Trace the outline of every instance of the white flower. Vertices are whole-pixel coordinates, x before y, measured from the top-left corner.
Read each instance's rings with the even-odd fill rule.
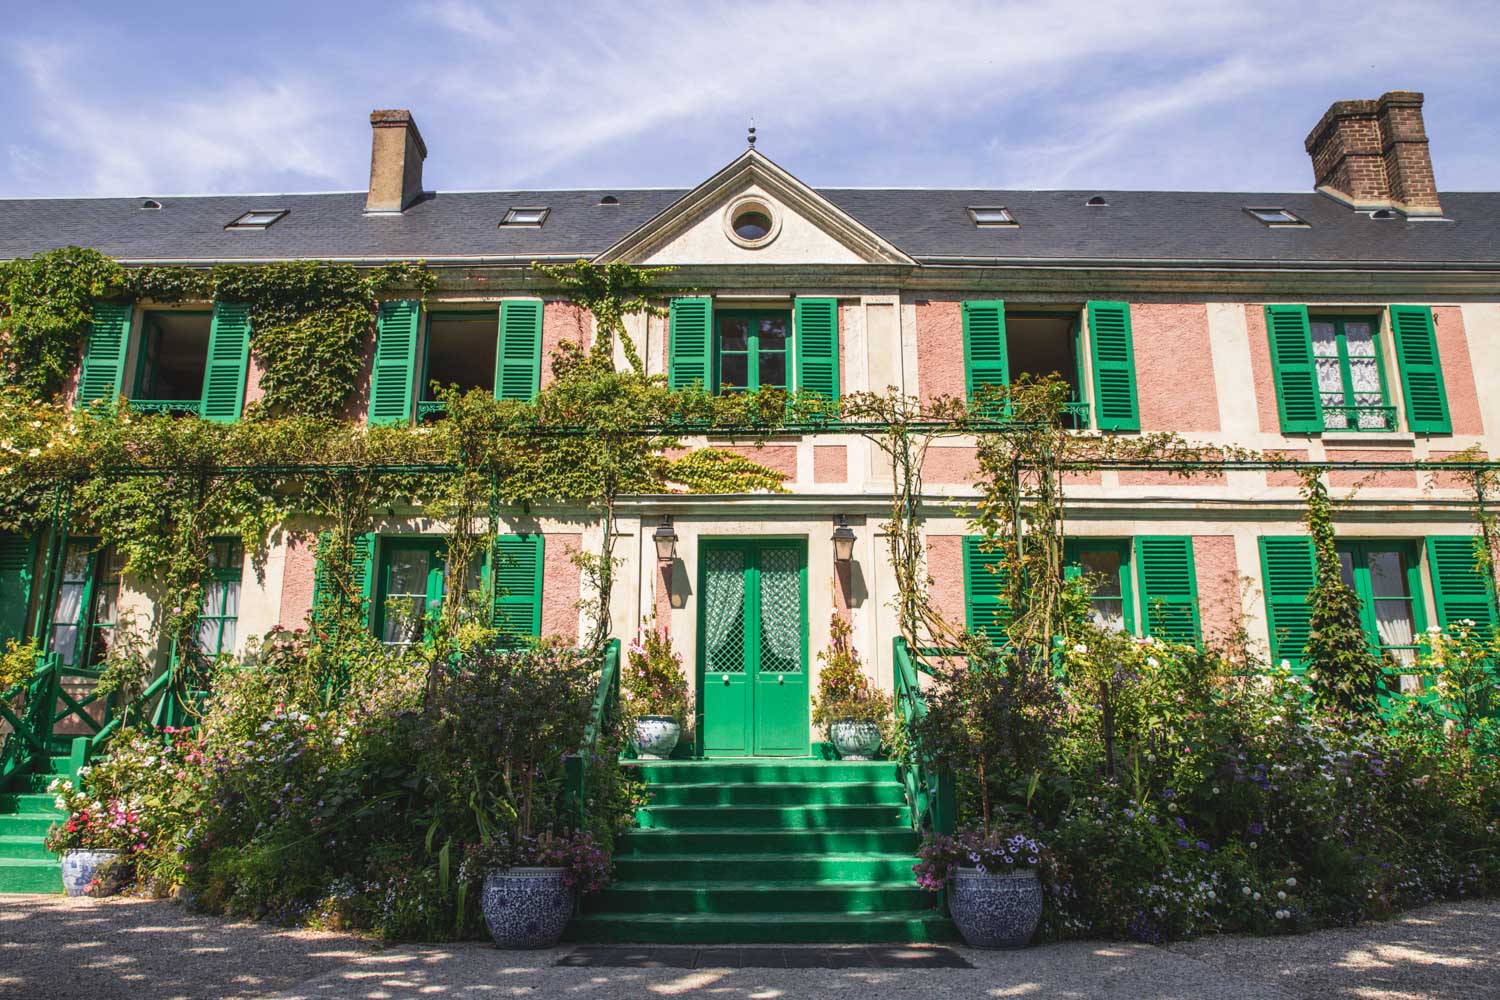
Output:
[[[1087,645],[1080,643],[1073,645],[1073,652],[1082,655],[1088,652]]]
[[[1253,900],[1258,901],[1262,898],[1261,894],[1258,891],[1253,893]]]
[[[1287,895],[1285,891],[1280,891],[1280,889],[1277,893],[1277,898],[1283,901],[1287,899]]]
[[[1158,659],[1154,657],[1148,657],[1146,662],[1150,667],[1154,668],[1159,667],[1160,664]]]
[[[1251,895],[1252,890],[1249,886],[1245,886],[1242,890],[1243,894],[1247,896]]]
[[[1210,792],[1214,795],[1220,794],[1220,790],[1218,786],[1213,786]]]
[[[1294,887],[1297,883],[1295,877],[1288,877],[1286,880],[1286,885],[1290,887]]]
[[[1426,631],[1431,635],[1437,635],[1441,633],[1441,630],[1439,626],[1434,625],[1428,627]]]
[[[1280,663],[1280,668],[1284,670],[1291,670],[1291,665],[1289,659],[1283,659]]]
[[[1206,894],[1208,899],[1214,899],[1216,898],[1214,890],[1208,890]]]

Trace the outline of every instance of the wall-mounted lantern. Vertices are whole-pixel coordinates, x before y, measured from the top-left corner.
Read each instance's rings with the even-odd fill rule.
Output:
[[[846,515],[839,514],[835,516],[835,528],[830,539],[833,544],[835,561],[839,563],[849,563],[852,559],[856,535],[848,523]]]
[[[670,563],[674,560],[676,545],[678,537],[673,528],[672,518],[668,515],[664,515],[659,525],[652,536],[655,543],[659,563]]]

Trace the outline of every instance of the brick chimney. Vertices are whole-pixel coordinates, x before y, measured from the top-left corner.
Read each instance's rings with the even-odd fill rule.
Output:
[[[372,139],[371,172],[366,207],[367,213],[400,213],[422,194],[422,165],[428,151],[409,110],[401,110],[376,110],[371,113]]]
[[[1376,100],[1335,101],[1306,139],[1305,146],[1312,160],[1318,189],[1357,209],[1396,209],[1409,216],[1441,216],[1422,113],[1423,95],[1417,92],[1391,91]]]

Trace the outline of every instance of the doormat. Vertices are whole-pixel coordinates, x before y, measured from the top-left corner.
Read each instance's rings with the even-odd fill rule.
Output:
[[[555,967],[602,967],[712,969],[768,968],[890,969],[975,968],[972,964],[950,948],[925,946],[827,947],[731,946],[695,947],[673,946],[649,947],[610,946],[584,946],[575,948],[558,959]]]

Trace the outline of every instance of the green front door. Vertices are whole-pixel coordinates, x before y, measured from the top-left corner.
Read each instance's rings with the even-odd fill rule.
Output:
[[[708,756],[805,756],[810,753],[807,655],[805,542],[789,540],[704,542],[700,563],[700,646],[698,683],[703,755]]]

